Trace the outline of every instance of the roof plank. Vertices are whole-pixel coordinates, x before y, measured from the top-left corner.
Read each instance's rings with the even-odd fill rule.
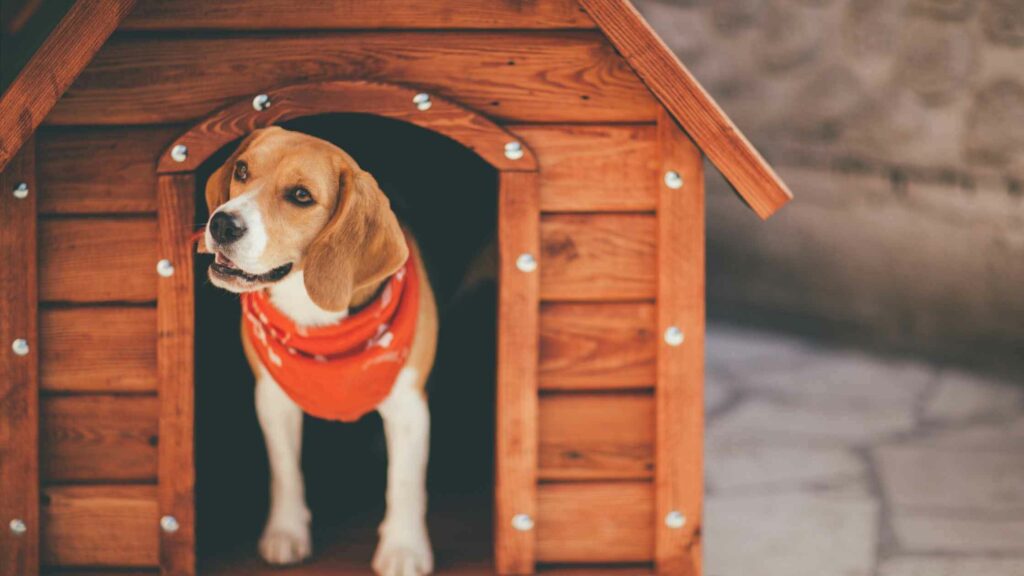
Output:
[[[50,110],[134,6],[136,0],[77,0],[68,12],[0,98],[0,170],[2,170],[37,128]]]
[[[792,194],[783,182],[693,76],[651,28],[629,0],[578,0],[583,7],[655,96],[721,172],[753,210],[765,220],[792,198]]]

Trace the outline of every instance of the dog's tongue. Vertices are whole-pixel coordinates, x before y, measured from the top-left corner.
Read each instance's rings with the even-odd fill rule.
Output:
[[[229,259],[219,252],[215,255],[215,262],[223,266],[234,269],[237,269],[237,266]]]

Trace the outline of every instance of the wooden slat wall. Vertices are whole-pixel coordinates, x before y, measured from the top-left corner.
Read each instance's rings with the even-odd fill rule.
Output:
[[[30,139],[0,174],[0,521],[3,534],[0,538],[0,575],[33,574],[38,571],[39,555],[38,460],[38,390],[39,342],[37,335],[37,269],[36,214],[38,190],[34,166],[35,143]],[[15,339],[25,339],[29,347],[29,353],[20,357],[11,349]],[[26,532],[16,537],[7,526],[14,519],[21,519],[27,528]],[[23,199],[16,198],[12,191],[21,182],[28,184],[29,194]]]
[[[154,38],[117,35],[108,42],[46,119],[48,124],[153,124],[196,120],[228,104],[274,86],[343,78],[378,80],[415,86],[454,100],[499,120],[521,122],[650,122],[655,119],[656,103],[629,67],[595,31],[530,32],[494,31],[432,32],[383,32],[317,33],[198,38],[193,35]]]
[[[440,2],[423,2],[416,0],[379,0],[372,3],[356,0],[305,3],[301,10],[295,10],[293,5],[276,0],[220,0],[213,2],[202,0],[144,0],[121,26],[121,30],[164,30],[185,28],[226,30],[299,29],[533,29],[594,28],[594,23],[574,0],[461,0],[457,9]]]

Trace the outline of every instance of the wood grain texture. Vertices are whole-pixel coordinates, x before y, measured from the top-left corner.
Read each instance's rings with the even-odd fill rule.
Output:
[[[128,481],[152,482],[156,480],[159,400],[154,396],[88,396],[45,397],[41,403],[40,475],[46,483],[87,481],[91,482]]]
[[[686,131],[760,218],[768,218],[792,198],[792,194],[784,183],[693,76],[649,26],[629,0],[579,0],[580,5],[588,12],[610,41],[630,64],[651,91]]]
[[[39,344],[37,336],[36,185],[34,166],[34,144],[31,139],[0,175],[0,302],[0,429],[0,519],[3,531],[0,537],[0,575],[8,576],[37,573],[39,564],[38,449],[38,386]],[[21,537],[14,537],[6,526],[14,518],[23,519],[28,529]],[[18,338],[26,339],[30,352],[24,356],[13,354],[11,344]],[[29,195],[24,199],[16,199],[12,192],[20,181],[29,186]]]
[[[2,170],[34,132],[49,112],[135,4],[135,0],[79,0],[74,3],[55,28],[0,97],[0,170]]]
[[[655,218],[649,215],[629,214],[546,214],[541,219],[542,260],[545,264],[541,269],[541,298],[545,300],[592,301],[652,299],[655,295],[656,279]]]
[[[517,257],[522,253],[540,254],[538,174],[525,172],[504,172],[500,174],[498,235],[499,263],[498,349],[497,354],[497,405],[501,407],[496,416],[495,531],[495,563],[498,574],[531,574],[534,569],[534,532],[513,529],[512,518],[517,514],[535,515],[537,470],[537,392],[539,317],[539,271],[523,272],[516,268]],[[545,265],[540,258],[540,269]]]
[[[224,146],[258,128],[280,123],[293,118],[330,113],[366,113],[411,123],[447,136],[473,151],[499,170],[536,170],[536,162],[527,145],[521,143],[522,156],[513,160],[505,156],[505,145],[518,139],[487,118],[464,107],[434,95],[428,110],[419,110],[413,102],[420,91],[392,84],[360,81],[333,81],[313,84],[302,84],[266,91],[271,103],[267,110],[257,111],[248,97],[225,108],[205,119],[174,140],[160,158],[158,169],[161,173],[194,171],[211,155]],[[178,145],[187,146],[188,156],[181,162],[171,157],[171,150]]]
[[[89,218],[42,220],[39,226],[39,253],[40,299],[49,302],[59,301],[79,303],[113,301],[147,302],[155,300],[157,284],[156,264],[157,233],[156,220],[152,218]]]
[[[651,122],[657,113],[654,99],[629,67],[597,32],[396,32],[309,33],[278,35],[233,35],[227,38],[174,37],[166,38],[113,37],[46,119],[51,124],[151,124],[195,120],[231,103],[282,85],[345,79],[402,83],[453,100],[496,119],[520,121]]]
[[[174,264],[174,275],[159,280],[157,307],[157,334],[158,386],[160,402],[158,471],[160,515],[173,515],[181,527],[171,534],[160,530],[160,573],[166,576],[190,576],[196,573],[195,540],[194,451],[194,334],[193,251],[190,239],[194,216],[195,178],[193,174],[175,175],[161,175],[158,180],[159,255]]]
[[[462,0],[456,5],[444,2],[423,2],[415,0],[380,0],[371,4],[360,0],[322,0],[303,3],[301,10],[296,10],[293,4],[276,0],[219,0],[215,2],[200,0],[143,0],[121,26],[121,30],[165,30],[188,29],[244,30],[293,29],[451,29],[594,28],[594,23],[574,0]]]
[[[72,566],[149,567],[156,566],[158,559],[158,510],[155,486],[133,485],[98,485],[49,487],[42,490],[42,563],[47,566]]]
[[[651,520],[654,513],[654,486],[648,482],[587,482],[543,484],[538,488],[538,514],[536,528],[538,562],[563,563],[648,562],[654,557],[654,532]]]
[[[44,309],[40,315],[40,339],[42,343],[40,374],[40,388],[47,391],[104,392],[156,391],[156,312],[154,308],[131,307],[70,308]]]
[[[38,166],[40,190],[39,209],[44,214],[128,213],[156,212],[156,177],[154,169],[157,159],[174,137],[184,131],[184,126],[174,126],[114,128],[41,128],[38,133]]]
[[[654,397],[649,394],[575,394],[546,394],[541,397],[539,408],[540,461],[539,476],[541,480],[580,480],[651,479],[654,468]]]
[[[697,576],[701,575],[701,552],[700,537],[702,530],[704,405],[703,399],[705,312],[705,211],[702,155],[667,113],[662,113],[658,124],[660,152],[664,170],[676,170],[683,176],[684,186],[676,191],[662,185],[658,211],[658,326],[660,335],[671,326],[678,326],[686,337],[680,346],[671,346],[662,341],[658,347],[656,468],[656,560],[659,573]],[[681,528],[669,528],[663,520],[671,511],[679,511],[686,517],[686,524]]]
[[[657,347],[655,306],[650,303],[544,303],[541,309],[539,383],[541,390],[587,390],[653,388],[655,380],[656,352]]]
[[[541,209],[546,212],[641,211],[654,211],[657,201],[657,188],[651,176],[657,169],[655,128],[648,125],[513,125],[508,129],[523,138],[537,154],[541,169]]]

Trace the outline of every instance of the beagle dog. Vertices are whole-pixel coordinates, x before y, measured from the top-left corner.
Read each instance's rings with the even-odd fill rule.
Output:
[[[433,557],[426,526],[426,476],[430,422],[424,386],[434,360],[437,337],[437,306],[414,241],[402,228],[374,178],[341,149],[321,139],[275,127],[255,130],[208,180],[205,195],[211,213],[204,234],[205,250],[216,255],[208,273],[213,285],[243,295],[242,341],[256,381],[255,403],[270,462],[270,510],[258,547],[262,559],[277,566],[298,563],[311,556],[310,513],[306,505],[300,459],[303,412],[350,421],[375,408],[383,419],[388,457],[386,508],[372,565],[375,572],[384,576],[423,575],[433,571]]]

